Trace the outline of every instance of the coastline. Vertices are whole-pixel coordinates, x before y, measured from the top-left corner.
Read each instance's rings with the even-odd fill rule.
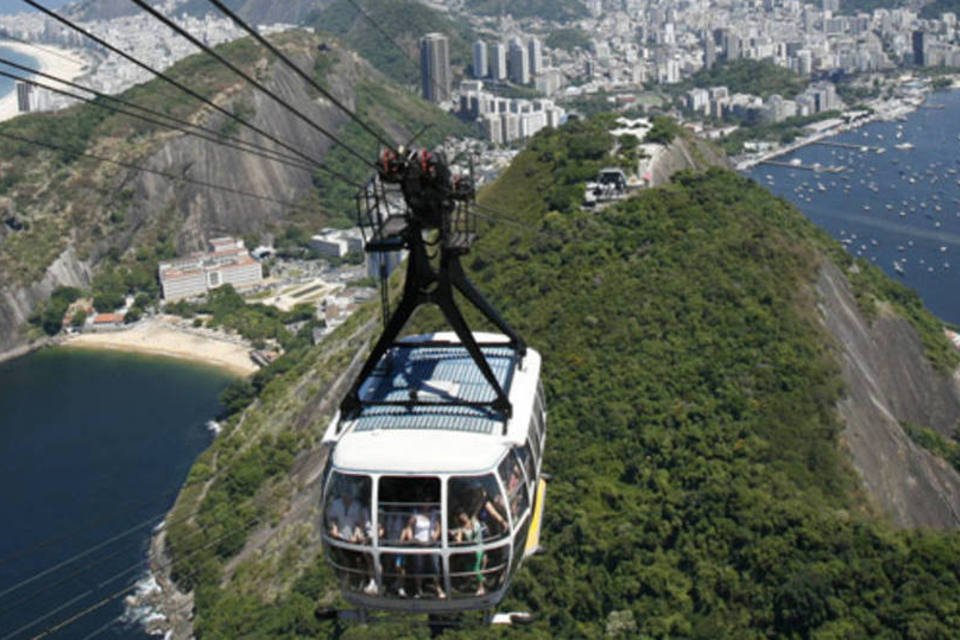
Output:
[[[735,165],[735,171],[744,172],[763,162],[787,155],[801,148],[844,132],[857,129],[875,121],[891,120],[904,117],[922,107],[928,92],[924,92],[922,99],[912,101],[901,98],[888,101],[878,101],[868,105],[874,109],[873,113],[856,121],[833,128],[808,135],[798,139],[791,143],[757,154],[743,155],[731,158]],[[954,78],[953,84],[946,89],[953,90],[960,90],[960,78]]]
[[[90,71],[90,61],[76,51],[50,45],[32,45],[0,38],[0,46],[33,58],[37,61],[40,71],[72,81],[84,75]],[[0,96],[0,121],[4,121],[20,115],[17,103],[16,91],[12,90],[5,95]]]
[[[240,377],[248,377],[260,369],[251,359],[249,353],[252,347],[242,341],[216,337],[208,332],[203,333],[190,331],[178,326],[171,319],[151,318],[142,321],[128,329],[96,333],[75,334],[62,339],[59,343],[63,348],[117,351],[178,359],[214,367]]]

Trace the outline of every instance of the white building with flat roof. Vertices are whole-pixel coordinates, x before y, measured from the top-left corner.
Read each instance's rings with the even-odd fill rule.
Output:
[[[242,240],[229,237],[222,237],[209,240],[209,251],[195,253],[186,257],[160,263],[158,271],[165,301],[174,301],[198,296],[225,284],[230,284],[239,290],[253,287],[263,281],[262,265],[249,254]]]
[[[341,259],[349,253],[363,251],[363,239],[359,229],[325,229],[322,233],[312,236],[310,242],[310,247],[322,255]]]

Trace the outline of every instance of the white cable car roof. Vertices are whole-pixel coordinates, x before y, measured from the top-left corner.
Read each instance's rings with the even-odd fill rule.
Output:
[[[508,395],[513,407],[513,416],[507,421],[505,434],[503,416],[485,407],[429,405],[397,406],[364,406],[359,415],[343,425],[340,435],[336,435],[337,415],[324,440],[337,442],[332,463],[339,469],[371,472],[412,473],[480,472],[492,469],[507,447],[525,441],[540,371],[540,355],[529,349],[520,368],[516,353],[506,345],[506,337],[497,334],[474,333],[496,378]],[[428,403],[450,401],[489,403],[496,395],[453,332],[406,337],[400,344],[416,342],[448,343],[452,346],[421,346],[413,348],[396,348],[383,359],[361,388],[361,399],[366,403],[406,401],[415,395],[417,400]],[[488,345],[502,342],[504,346]]]

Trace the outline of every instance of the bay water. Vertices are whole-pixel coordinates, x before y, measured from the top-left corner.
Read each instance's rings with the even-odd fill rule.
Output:
[[[798,161],[806,166],[844,167],[839,173],[805,171],[797,167],[757,165],[748,172],[751,177],[794,204],[810,219],[844,244],[850,253],[870,261],[917,292],[933,314],[950,323],[960,324],[960,91],[941,91],[930,94],[924,106],[897,122],[877,121],[830,138],[826,142],[850,146],[812,144],[775,160],[787,163]]]
[[[220,411],[218,395],[232,379],[217,370],[168,360],[114,353],[50,349],[0,364],[0,626],[1,639],[29,638],[51,628],[145,577],[148,544],[153,528],[171,506],[192,463],[213,437],[205,424]],[[48,637],[55,638],[110,638],[145,638],[140,625],[133,621],[115,622],[125,613],[122,596],[94,610]]]
[[[9,59],[19,64],[35,68],[39,66],[38,61],[32,57],[2,46],[0,46],[0,55],[4,58]],[[0,77],[0,98],[4,97],[15,90],[15,80],[5,77]]]

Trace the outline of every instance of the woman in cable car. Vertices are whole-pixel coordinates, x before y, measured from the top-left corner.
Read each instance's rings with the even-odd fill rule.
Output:
[[[504,596],[511,579],[524,557],[537,549],[545,488],[540,476],[547,416],[540,379],[541,356],[530,348],[521,355],[509,347],[506,337],[496,334],[472,334],[511,404],[506,414],[489,409],[490,387],[454,333],[402,338],[360,387],[360,408],[349,415],[337,414],[323,438],[330,450],[322,503],[325,552],[341,583],[345,599],[360,608],[437,613],[493,608]]]

